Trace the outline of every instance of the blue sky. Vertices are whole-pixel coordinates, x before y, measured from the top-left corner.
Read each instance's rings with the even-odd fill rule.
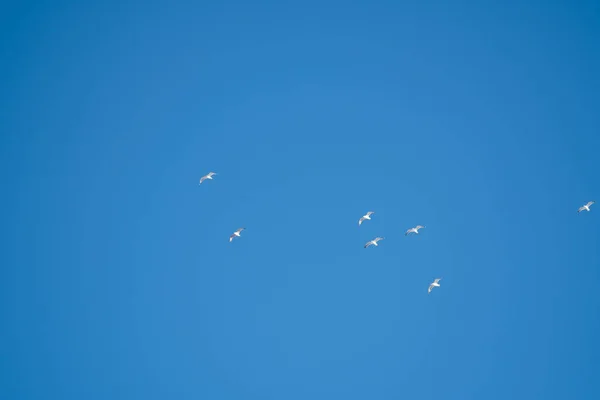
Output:
[[[178,2],[16,2],[0,5],[0,158],[3,184],[0,295],[0,398],[9,400],[200,399],[230,400],[381,399],[596,399],[600,369],[600,299],[595,288],[599,282],[600,207],[578,215],[577,208],[589,200],[600,200],[600,78],[600,6],[594,1],[516,2],[368,1],[238,2]],[[419,236],[404,237],[404,230],[418,224],[427,226]],[[378,248],[362,248],[374,236],[386,236]],[[213,170],[220,175],[199,187],[199,177]],[[441,287],[427,295],[428,283],[442,276]],[[373,219],[357,227],[358,218],[373,209]],[[231,244],[227,237],[239,227],[248,228]]]

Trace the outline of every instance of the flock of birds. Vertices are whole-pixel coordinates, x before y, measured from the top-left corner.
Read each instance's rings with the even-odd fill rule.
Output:
[[[372,240],[368,241],[363,247],[366,248],[373,246],[378,247],[378,242],[384,239],[384,237],[377,237]],[[418,225],[414,227],[409,229],[405,233],[405,237],[412,233],[419,235],[419,229],[425,228],[425,226]],[[365,220],[371,220],[371,216],[376,212],[373,211],[368,211],[365,215],[360,218],[358,224],[360,227]],[[209,172],[208,174],[201,177],[199,184],[201,184],[206,180],[213,180],[213,176],[218,175],[214,172]],[[239,228],[228,238],[231,243],[235,237],[241,237],[241,232],[247,228]],[[590,207],[596,202],[590,201],[578,209],[578,214],[584,210],[590,212]],[[428,286],[428,293],[430,293],[434,287],[440,287],[439,280],[440,282],[441,278],[437,278]]]

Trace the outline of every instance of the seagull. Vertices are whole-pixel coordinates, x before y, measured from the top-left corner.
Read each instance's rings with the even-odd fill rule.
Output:
[[[247,228],[241,228],[236,231],[229,237],[229,241],[232,242],[232,240],[236,237],[240,237],[241,230],[242,231],[246,229]]]
[[[206,175],[201,177],[200,180],[199,184],[202,184],[204,180],[208,179],[212,180],[213,179],[212,176],[217,174],[214,172],[210,172]]]
[[[439,280],[440,282],[441,278],[438,278],[434,280],[435,281],[431,283],[428,289],[428,293],[430,293],[432,291],[433,287],[440,287]]]
[[[376,238],[368,242],[364,245],[364,248],[366,248],[370,246],[371,245],[378,246],[377,242],[384,239],[384,237],[376,237]]]
[[[426,227],[419,225],[416,226],[416,227],[409,229],[406,231],[405,236],[409,235],[412,232],[416,233],[414,234],[419,234],[418,230]]]
[[[592,201],[589,201],[589,202],[578,209],[578,213],[584,210],[587,210],[589,213],[590,209],[591,205],[592,205],[596,202]]]
[[[359,226],[360,226],[364,220],[371,220],[370,215],[374,214],[374,212],[373,211],[369,211],[367,214],[360,218],[359,223],[358,222]]]

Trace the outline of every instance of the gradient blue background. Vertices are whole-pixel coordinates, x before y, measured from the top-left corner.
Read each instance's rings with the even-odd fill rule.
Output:
[[[240,0],[197,4],[158,2],[14,2],[0,7],[0,104],[2,212],[0,399],[6,400],[203,399],[209,400],[404,399],[596,399],[600,373],[600,309],[599,284],[600,203],[588,213],[577,214],[577,208],[589,200],[600,200],[600,4],[596,1],[392,1],[246,2]],[[378,248],[363,249],[363,243],[379,235],[387,237]],[[417,224],[427,225],[419,236],[404,237],[404,230]],[[220,175],[199,187],[199,177],[213,170]],[[370,209],[377,214],[359,228],[356,221]],[[239,227],[248,228],[231,244],[228,236]],[[428,296],[427,287],[438,276],[442,284]]]

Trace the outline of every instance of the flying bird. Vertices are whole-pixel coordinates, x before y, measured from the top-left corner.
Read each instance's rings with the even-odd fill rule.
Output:
[[[589,202],[578,209],[578,213],[584,210],[587,210],[589,213],[590,209],[591,205],[592,205],[596,202],[592,201],[589,201]]]
[[[207,179],[212,180],[214,175],[216,175],[216,173],[214,172],[210,172],[206,175],[201,177],[200,180],[199,184],[201,184]]]
[[[241,228],[236,231],[229,237],[229,241],[232,242],[232,240],[236,237],[240,237],[240,233],[247,228]]]
[[[432,291],[433,287],[440,287],[439,280],[440,282],[441,278],[438,278],[434,280],[435,281],[431,283],[428,289],[428,293],[430,293]]]
[[[373,211],[369,211],[367,214],[360,218],[358,223],[359,225],[360,226],[364,220],[371,220],[371,215],[375,213]]]
[[[384,239],[384,237],[376,237],[376,238],[368,242],[364,245],[364,248],[366,248],[372,245],[377,246],[378,246],[377,242]]]
[[[405,236],[406,236],[413,232],[416,234],[419,234],[419,229],[424,228],[426,227],[419,225],[416,226],[416,227],[408,229],[405,234]]]

